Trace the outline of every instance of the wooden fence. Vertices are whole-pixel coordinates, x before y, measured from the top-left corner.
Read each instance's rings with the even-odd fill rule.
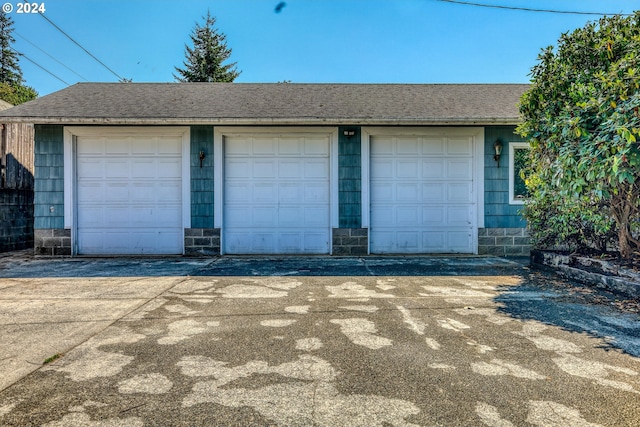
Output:
[[[34,180],[34,128],[32,124],[12,123],[2,125],[0,140],[0,171],[1,175],[0,184],[0,188],[8,189],[27,190],[33,190]]]

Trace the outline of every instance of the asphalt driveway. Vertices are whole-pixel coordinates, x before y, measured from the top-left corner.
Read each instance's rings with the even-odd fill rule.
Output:
[[[517,261],[486,257],[288,258],[159,259],[37,259],[17,256],[0,258],[0,426],[98,426],[436,426],[638,426],[640,417],[640,317],[617,309],[615,296],[582,288],[545,273],[533,272]]]

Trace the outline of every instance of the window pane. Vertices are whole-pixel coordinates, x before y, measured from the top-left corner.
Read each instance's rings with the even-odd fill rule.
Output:
[[[514,193],[513,195],[515,199],[522,199],[528,197],[529,193],[524,181],[520,175],[520,171],[527,166],[528,158],[528,149],[524,148],[515,148],[514,151],[514,169],[513,171],[514,175],[513,179],[514,185]]]

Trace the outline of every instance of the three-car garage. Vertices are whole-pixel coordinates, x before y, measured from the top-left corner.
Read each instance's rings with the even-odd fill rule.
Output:
[[[336,128],[221,127],[215,129],[213,174],[215,183],[213,224],[220,230],[221,254],[332,254],[332,230],[339,228],[339,166],[338,133]],[[189,127],[68,127],[65,157],[75,165],[64,179],[68,194],[65,200],[76,254],[181,254],[184,250],[184,230],[190,228],[190,157]],[[362,228],[368,229],[368,252],[380,254],[475,253],[477,246],[478,211],[482,166],[480,161],[483,138],[482,128],[419,128],[403,129],[371,127],[362,129],[361,162]]]

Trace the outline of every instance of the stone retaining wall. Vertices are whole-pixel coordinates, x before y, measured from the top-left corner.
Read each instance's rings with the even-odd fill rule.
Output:
[[[607,261],[573,255],[567,255],[551,251],[532,250],[531,255],[531,265],[535,267],[552,270],[565,277],[589,285],[608,290],[635,298],[640,298],[640,273],[622,267]]]

